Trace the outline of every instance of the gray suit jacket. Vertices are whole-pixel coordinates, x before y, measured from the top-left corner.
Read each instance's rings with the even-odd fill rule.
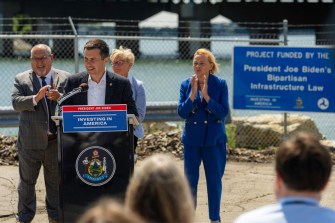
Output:
[[[33,101],[33,96],[38,92],[41,87],[37,76],[31,69],[16,75],[12,95],[12,104],[14,109],[20,112],[19,119],[19,129],[17,145],[19,148],[40,150],[46,148],[48,143],[47,133],[48,129],[48,120],[47,105],[45,100],[41,100],[35,107]],[[64,85],[66,80],[70,74],[68,72],[52,68],[52,81],[60,92],[63,92]],[[51,115],[55,113],[56,102],[51,100]]]

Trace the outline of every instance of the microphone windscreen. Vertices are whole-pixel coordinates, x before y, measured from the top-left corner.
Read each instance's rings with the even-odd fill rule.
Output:
[[[81,83],[79,87],[81,90],[81,92],[86,92],[87,91],[89,87],[87,83],[82,83],[82,85]]]
[[[56,88],[58,89],[57,90],[61,93],[63,93],[63,88],[64,87],[60,86]]]

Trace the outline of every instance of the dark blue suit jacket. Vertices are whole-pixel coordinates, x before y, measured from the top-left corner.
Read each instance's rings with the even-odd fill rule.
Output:
[[[108,71],[106,71],[106,87],[105,100],[105,104],[127,104],[127,114],[135,114],[135,116],[139,116],[137,111],[135,102],[132,96],[132,89],[129,80],[125,78]],[[78,87],[83,83],[88,83],[88,78],[89,76],[87,72],[80,72],[82,73],[75,74],[70,76],[65,84],[64,88],[64,92],[67,93],[74,89]],[[87,96],[87,92],[82,92],[64,101],[63,105],[87,105],[88,103]]]
[[[180,97],[178,107],[178,112],[179,116],[185,119],[185,125],[182,137],[182,141],[184,145],[195,146],[211,146],[226,143],[227,139],[225,128],[225,118],[229,111],[228,92],[227,84],[225,80],[214,75],[210,74],[208,80],[208,93],[210,97],[210,100],[208,104],[203,98],[202,102],[198,92],[193,104],[189,97],[192,91],[191,82],[191,78],[186,79],[181,83],[180,92]]]

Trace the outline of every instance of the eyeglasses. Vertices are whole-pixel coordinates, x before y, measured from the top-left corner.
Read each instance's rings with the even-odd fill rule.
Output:
[[[122,66],[125,62],[126,64],[126,61],[120,60],[121,61],[111,62],[112,67],[113,66]]]
[[[29,58],[32,60],[30,61],[36,62],[40,62],[38,61],[43,62],[45,62],[48,58],[50,56],[45,56],[41,57],[33,57]]]

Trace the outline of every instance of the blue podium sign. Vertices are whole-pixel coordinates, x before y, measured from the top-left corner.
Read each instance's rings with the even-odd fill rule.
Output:
[[[238,109],[271,110],[309,112],[335,112],[335,65],[334,48],[328,48],[276,47],[251,47],[235,47],[233,58],[234,85],[233,108]]]
[[[63,133],[76,132],[103,132],[124,131],[128,131],[127,116],[127,104],[116,104],[112,105],[84,106],[62,106],[63,114],[62,112],[63,120]]]

